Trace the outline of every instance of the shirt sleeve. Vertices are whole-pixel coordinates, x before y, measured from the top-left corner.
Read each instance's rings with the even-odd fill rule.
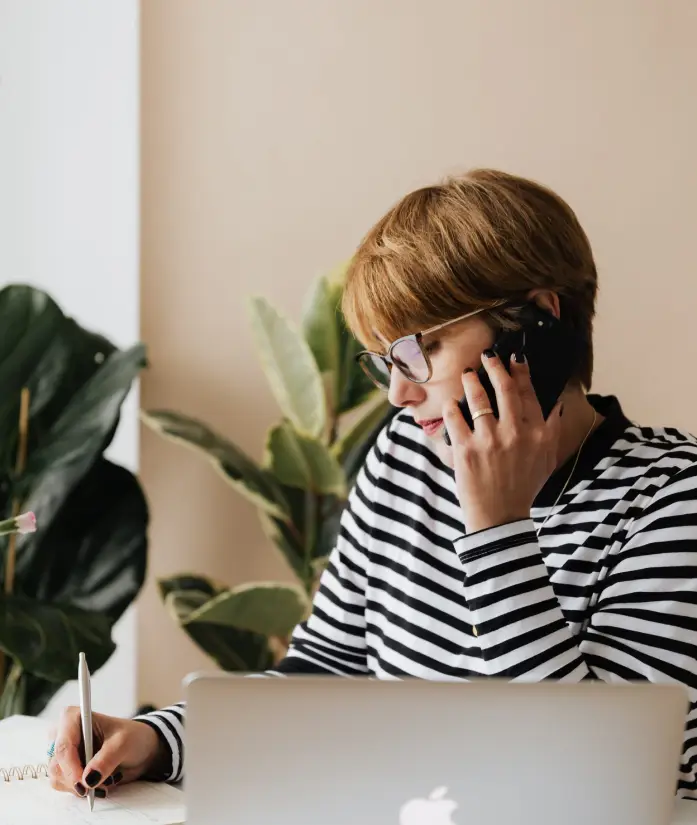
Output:
[[[163,761],[154,772],[142,778],[152,781],[178,782],[182,777],[184,758],[184,729],[185,707],[183,702],[155,711],[137,716],[135,720],[146,724],[155,731],[162,747]]]
[[[697,755],[697,465],[675,475],[644,503],[629,524],[624,541],[605,558],[596,558],[591,546],[586,557],[574,559],[574,564],[593,574],[594,594],[578,593],[584,601],[590,596],[590,607],[579,632],[574,634],[563,613],[545,565],[532,520],[522,520],[458,538],[454,544],[465,573],[464,590],[488,675],[516,680],[538,681],[548,679],[572,682],[584,680],[678,682],[688,687],[691,703],[686,731],[681,783],[694,792]],[[574,585],[560,580],[557,586],[573,590]]]

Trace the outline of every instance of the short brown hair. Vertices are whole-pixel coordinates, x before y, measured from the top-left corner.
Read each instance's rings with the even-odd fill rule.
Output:
[[[349,265],[341,308],[353,333],[371,349],[381,349],[378,334],[388,341],[424,329],[502,299],[523,301],[532,288],[550,289],[559,295],[562,319],[573,328],[581,343],[581,354],[576,377],[590,390],[593,366],[592,326],[597,288],[597,274],[590,243],[574,212],[564,200],[549,189],[533,181],[495,170],[479,169],[409,193],[383,216],[364,238]],[[498,312],[487,313],[496,324]]]

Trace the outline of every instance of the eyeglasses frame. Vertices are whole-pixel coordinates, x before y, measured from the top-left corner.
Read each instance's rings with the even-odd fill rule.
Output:
[[[497,308],[510,304],[512,302],[502,299],[489,306],[480,308],[424,330],[406,335],[397,339],[390,344],[385,354],[375,352],[368,350],[363,350],[356,354],[355,359],[360,365],[362,370],[377,388],[386,392],[390,388],[378,383],[374,377],[368,370],[364,362],[365,355],[381,359],[389,368],[390,364],[398,369],[402,375],[410,381],[417,384],[425,384],[432,378],[432,366],[430,357],[421,344],[423,337],[438,331],[448,326]],[[414,341],[418,346],[426,362],[428,370],[428,375],[425,379],[420,381],[409,377],[404,372],[392,358],[392,352],[397,345],[408,340]]]

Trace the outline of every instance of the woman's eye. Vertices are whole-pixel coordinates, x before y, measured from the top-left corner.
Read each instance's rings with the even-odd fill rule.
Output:
[[[424,349],[426,353],[430,355],[438,351],[440,347],[440,340],[433,340],[424,344]]]

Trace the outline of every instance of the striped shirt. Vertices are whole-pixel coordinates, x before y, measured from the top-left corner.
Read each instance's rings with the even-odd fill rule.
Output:
[[[605,419],[585,444],[571,479],[572,459],[553,474],[535,500],[530,518],[465,536],[453,471],[443,464],[408,410],[398,413],[380,434],[351,492],[336,545],[315,597],[311,616],[294,631],[290,650],[275,672],[373,676],[386,679],[464,680],[489,676],[521,681],[676,681],[688,686],[690,701],[677,794],[697,799],[697,438],[680,431],[636,426],[625,417],[616,398],[590,395],[589,400]],[[183,704],[140,717],[153,726],[168,745],[173,759],[167,779],[179,779],[183,768]]]

